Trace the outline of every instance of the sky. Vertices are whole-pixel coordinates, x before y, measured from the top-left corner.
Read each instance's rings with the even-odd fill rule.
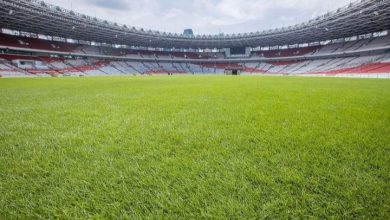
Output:
[[[165,32],[182,33],[184,29],[192,28],[195,34],[217,34],[222,33],[229,34],[234,33],[253,32],[293,25],[310,19],[349,4],[352,0],[45,0],[46,2],[66,8],[80,13],[130,26],[147,29],[157,30]]]

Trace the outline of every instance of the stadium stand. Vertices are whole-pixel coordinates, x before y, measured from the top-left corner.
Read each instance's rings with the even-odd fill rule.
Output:
[[[275,75],[370,77],[389,78],[390,67],[390,1],[373,1],[365,0],[352,3],[345,7],[302,24],[280,29],[246,34],[215,36],[186,36],[119,27],[127,33],[123,36],[114,33],[118,25],[94,19],[92,27],[87,17],[52,5],[35,1],[16,0],[18,1],[1,1],[0,38],[0,77],[65,76],[89,76],[161,74],[224,74],[234,71],[246,75],[270,74]],[[247,57],[239,58],[229,58],[226,54],[226,49],[245,45],[251,51]],[[51,22],[58,26],[49,25],[45,26],[39,21],[43,20],[42,9],[53,13]],[[31,15],[31,25],[27,27],[20,24],[24,12]],[[90,25],[88,33],[74,27],[81,24]],[[78,40],[70,40],[65,37],[74,35]],[[72,27],[70,32],[64,27]],[[157,36],[161,41],[153,40]],[[109,42],[107,43],[90,43],[93,42]],[[13,11],[12,15],[6,11]]]

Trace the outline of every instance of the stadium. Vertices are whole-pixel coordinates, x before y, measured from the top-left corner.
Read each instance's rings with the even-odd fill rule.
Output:
[[[3,77],[20,76],[39,76],[64,75],[81,76],[143,74],[274,74],[373,77],[388,78],[390,70],[389,58],[390,40],[388,33],[390,20],[389,1],[363,1],[352,3],[346,7],[294,26],[254,33],[248,33],[219,36],[163,33],[129,27],[91,17],[38,1],[1,1],[1,27],[5,33],[11,32],[16,35],[1,34],[1,60],[0,72]],[[38,34],[48,36],[51,41],[41,39]],[[68,39],[76,39],[74,43],[67,43]],[[26,13],[32,18],[26,21]]]
[[[253,32],[225,34],[197,34],[191,29],[176,33],[140,28],[103,19],[38,0],[0,0],[0,183],[0,219],[273,219],[390,219],[390,0],[359,0],[294,25]]]

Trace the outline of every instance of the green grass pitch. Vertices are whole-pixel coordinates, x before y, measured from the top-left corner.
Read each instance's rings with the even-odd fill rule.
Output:
[[[0,79],[0,219],[119,219],[322,219],[390,219],[390,80],[324,78],[183,76],[179,77],[129,77]]]

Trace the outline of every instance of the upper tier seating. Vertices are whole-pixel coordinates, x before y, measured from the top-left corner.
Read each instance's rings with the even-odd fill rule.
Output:
[[[312,54],[317,51],[320,47],[318,46],[313,46],[315,47],[298,48],[290,49],[274,50],[266,51],[262,51],[254,52],[253,55],[256,56],[264,57],[268,58],[283,57],[302,56],[305,55]]]
[[[383,36],[385,37],[380,37],[374,38],[355,41],[346,42],[342,43],[329,44],[321,47],[318,51],[313,54],[317,55],[321,55],[334,53],[341,52],[349,52],[359,50],[366,50],[390,46],[390,36]]]
[[[28,48],[33,49],[44,50],[55,51],[68,52],[72,52],[80,45],[65,43],[61,42],[51,41],[40,39],[31,38],[19,36],[14,36],[3,34],[0,33],[0,45],[14,47]]]
[[[68,43],[18,36],[9,35],[0,33],[0,45],[4,46],[34,49],[51,51],[70,52],[84,54],[98,55],[119,56],[125,56],[135,58],[164,59],[172,59],[176,58],[189,59],[204,59],[217,58],[221,59],[225,58],[224,53],[207,53],[185,52],[150,51],[148,50],[137,50],[118,48],[102,47],[85,45]],[[252,58],[261,57],[269,58],[319,55],[338,53],[360,50],[367,50],[390,46],[390,36],[383,36],[385,37],[380,37],[348,42],[330,44],[322,46],[315,46],[300,48],[262,51],[252,52]]]

